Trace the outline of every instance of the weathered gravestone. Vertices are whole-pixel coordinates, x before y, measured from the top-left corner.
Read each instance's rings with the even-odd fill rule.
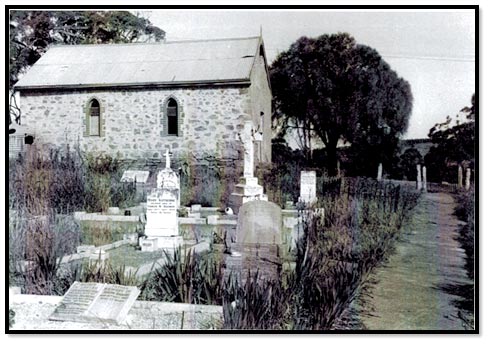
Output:
[[[247,202],[240,208],[237,227],[236,241],[230,244],[232,253],[240,253],[241,255],[227,256],[225,275],[236,274],[243,282],[249,273],[253,275],[258,271],[259,275],[262,279],[273,279],[277,278],[281,268],[280,251],[282,222],[282,213],[280,207],[271,202],[258,200]]]
[[[419,164],[418,163],[416,167],[417,171],[417,190],[421,190],[422,188],[422,182],[421,165]]]
[[[281,238],[282,216],[281,207],[271,202],[258,200],[248,202],[241,207],[238,217],[236,243],[242,243],[253,244],[257,243],[264,244],[281,244]]]
[[[383,169],[382,164],[383,163],[379,163],[378,167],[377,178],[378,182],[380,180],[382,180]]]
[[[182,236],[179,236],[178,223],[178,209],[180,206],[180,181],[177,175],[170,167],[170,157],[167,149],[166,156],[166,167],[157,174],[157,188],[153,189],[147,198],[147,222],[145,228],[145,234],[149,239],[154,238],[158,238],[158,248],[172,249],[182,244],[183,240]]]
[[[458,187],[461,188],[463,187],[463,169],[461,165],[458,165]]]
[[[316,171],[301,171],[300,178],[300,201],[308,204],[312,203],[316,201]]]
[[[62,300],[53,313],[49,318],[50,320],[80,322],[101,322],[117,324],[121,324],[125,319],[129,311],[139,295],[140,291],[137,287],[96,283],[85,283],[75,282],[70,288],[64,296]]]

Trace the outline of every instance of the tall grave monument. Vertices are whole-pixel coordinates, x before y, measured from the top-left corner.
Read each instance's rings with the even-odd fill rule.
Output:
[[[178,176],[170,167],[170,155],[168,149],[166,152],[166,165],[164,169],[158,172],[157,179],[157,187],[151,191],[147,198],[147,222],[145,228],[145,234],[149,240],[157,241],[157,248],[172,249],[177,247],[183,243],[183,237],[179,236],[178,223],[178,208],[180,205],[180,181]]]
[[[262,141],[261,134],[258,132],[253,130],[253,125],[252,121],[245,121],[243,132],[238,135],[237,140],[243,144],[244,150],[244,170],[243,175],[240,179],[239,183],[235,185],[234,192],[231,194],[230,199],[231,207],[236,215],[237,214],[241,205],[249,201],[256,200],[268,201],[267,195],[263,194],[263,187],[258,184],[258,178],[254,176],[254,142]]]

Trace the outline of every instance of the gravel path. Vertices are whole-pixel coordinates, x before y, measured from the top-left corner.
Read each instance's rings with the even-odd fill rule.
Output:
[[[373,279],[377,282],[370,291],[372,296],[367,301],[371,306],[371,312],[361,312],[360,319],[366,328],[374,330],[464,330],[464,323],[458,315],[461,303],[465,301],[464,294],[473,287],[473,282],[469,280],[464,269],[465,255],[456,239],[459,222],[453,214],[456,203],[450,195],[442,193],[433,194],[427,193],[422,196],[414,212],[414,219],[404,230],[404,234],[396,249],[396,253],[391,256],[387,264],[375,272]]]

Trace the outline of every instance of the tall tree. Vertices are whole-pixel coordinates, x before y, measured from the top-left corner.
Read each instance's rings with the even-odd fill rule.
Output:
[[[381,147],[398,139],[406,130],[412,107],[412,96],[409,84],[395,73],[374,49],[356,43],[353,37],[345,33],[330,35],[323,35],[317,38],[300,37],[287,51],[280,54],[271,66],[271,78],[275,107],[275,117],[281,120],[282,124],[295,130],[299,122],[302,130],[308,130],[322,141],[327,150],[327,167],[330,175],[336,175],[337,145],[340,138],[345,139],[353,145],[358,145],[365,149],[367,144],[375,153]]]
[[[434,145],[425,157],[425,164],[431,172],[430,179],[435,182],[439,182],[443,180],[450,182],[457,182],[457,177],[456,169],[458,165],[463,165],[468,168],[473,168],[475,161],[475,118],[476,114],[475,95],[473,94],[471,101],[471,106],[462,108],[455,121],[448,115],[445,122],[434,125],[430,130],[428,135]],[[454,164],[454,169],[447,168]],[[461,120],[459,115],[462,115],[465,119]]]
[[[88,44],[111,43],[129,43],[141,41],[159,41],[165,39],[165,31],[152,25],[150,21],[142,16],[125,11],[17,11],[10,11],[10,40],[9,51],[10,55],[9,74],[9,82],[10,88],[18,81],[19,77],[43,55],[51,45],[62,44]],[[20,116],[11,102],[11,114],[18,122]]]

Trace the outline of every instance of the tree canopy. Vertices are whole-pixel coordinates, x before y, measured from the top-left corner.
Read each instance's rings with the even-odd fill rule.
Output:
[[[137,41],[158,41],[164,39],[165,35],[164,31],[152,25],[149,20],[126,11],[10,11],[10,87],[17,82],[19,74],[35,63],[46,51],[51,44],[86,44],[109,43],[129,43]]]
[[[165,39],[165,31],[151,24],[149,20],[137,14],[133,14],[127,11],[17,11],[10,11],[9,82],[10,88],[17,82],[19,77],[43,55],[51,45],[66,44],[130,43],[140,41],[159,41]],[[20,114],[11,103],[11,112],[17,118]]]
[[[471,106],[460,109],[460,114],[464,117],[464,121],[460,120],[458,115],[455,121],[449,115],[445,122],[434,125],[430,130],[428,135],[434,145],[425,157],[425,163],[431,173],[431,180],[439,182],[443,180],[450,182],[456,182],[457,176],[457,166],[462,165],[467,168],[473,168],[475,157],[475,118],[476,112],[475,107],[475,95],[473,94],[471,101]],[[447,169],[453,164],[454,169]]]
[[[393,144],[406,131],[412,107],[412,96],[409,83],[398,76],[373,48],[356,43],[353,37],[345,33],[330,35],[323,35],[316,38],[301,37],[286,51],[281,53],[273,63],[271,69],[271,78],[274,106],[274,119],[284,131],[291,130],[295,131],[299,130],[319,138],[326,147],[327,155],[327,165],[329,174],[336,174],[336,150],[339,139],[344,139],[363,150],[369,149],[376,154],[374,167],[383,159],[380,148],[386,147],[387,143]]]

